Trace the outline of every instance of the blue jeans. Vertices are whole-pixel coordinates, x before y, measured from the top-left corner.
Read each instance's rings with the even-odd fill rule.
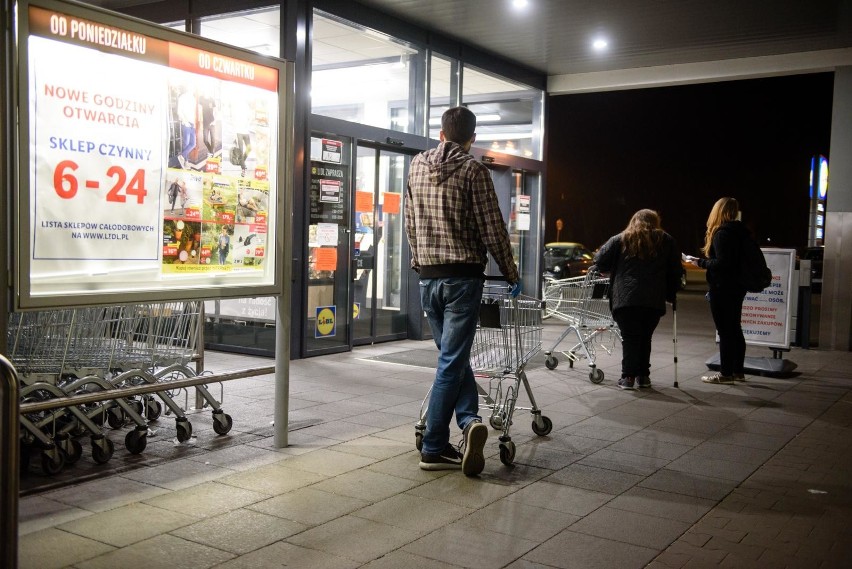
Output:
[[[481,420],[478,414],[478,392],[469,359],[478,320],[484,282],[481,278],[451,278],[421,279],[420,284],[421,305],[426,313],[439,354],[435,379],[433,384],[426,414],[426,427],[422,447],[422,453],[435,454],[442,452],[449,442],[449,425],[455,411],[458,426],[462,429],[474,419]]]
[[[194,125],[188,126],[181,123],[181,131],[182,149],[180,153],[186,160],[189,160],[189,155],[196,146],[196,131]]]

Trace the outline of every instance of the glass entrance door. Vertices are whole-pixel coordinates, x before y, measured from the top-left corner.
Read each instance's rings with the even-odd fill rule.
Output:
[[[305,334],[306,352],[310,355],[346,350],[350,347],[350,314],[349,305],[350,260],[350,192],[352,143],[350,138],[328,135],[313,135],[311,141],[311,183],[309,194],[307,307]]]
[[[407,307],[405,291],[409,270],[403,255],[405,239],[403,209],[404,192],[411,156],[378,147],[359,145],[357,151],[354,209],[354,235],[352,265],[352,283],[353,295],[352,308],[354,344],[364,344],[381,341],[407,337]]]

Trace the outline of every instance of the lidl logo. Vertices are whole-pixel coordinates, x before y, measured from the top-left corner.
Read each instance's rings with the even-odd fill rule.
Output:
[[[327,337],[331,337],[335,336],[336,328],[336,306],[316,307],[316,325],[315,336],[316,338]]]
[[[357,303],[353,303],[353,319],[358,319],[360,315],[360,303],[355,302]]]

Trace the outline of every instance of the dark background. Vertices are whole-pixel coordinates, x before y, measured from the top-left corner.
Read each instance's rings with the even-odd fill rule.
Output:
[[[709,210],[718,198],[731,195],[739,201],[744,220],[762,246],[801,248],[807,246],[808,230],[810,160],[817,153],[828,157],[831,125],[833,73],[815,74],[660,88],[549,97],[547,162],[548,168],[545,194],[545,242],[557,241],[556,219],[562,218],[564,225],[557,240],[581,242],[593,250],[624,228],[634,212],[647,207],[660,212],[664,228],[676,238],[683,252],[700,255]]]

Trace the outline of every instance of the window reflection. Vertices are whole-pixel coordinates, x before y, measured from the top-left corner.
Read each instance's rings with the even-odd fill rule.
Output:
[[[313,24],[311,104],[313,113],[358,123],[404,132],[412,132],[416,130],[411,122],[411,108],[410,77],[416,67],[414,58],[422,57],[422,52],[388,36],[356,25],[315,10]]]
[[[477,115],[477,136],[474,145],[479,148],[536,159],[541,159],[541,125],[542,91],[507,81],[465,65],[463,75],[463,86],[462,103]]]

